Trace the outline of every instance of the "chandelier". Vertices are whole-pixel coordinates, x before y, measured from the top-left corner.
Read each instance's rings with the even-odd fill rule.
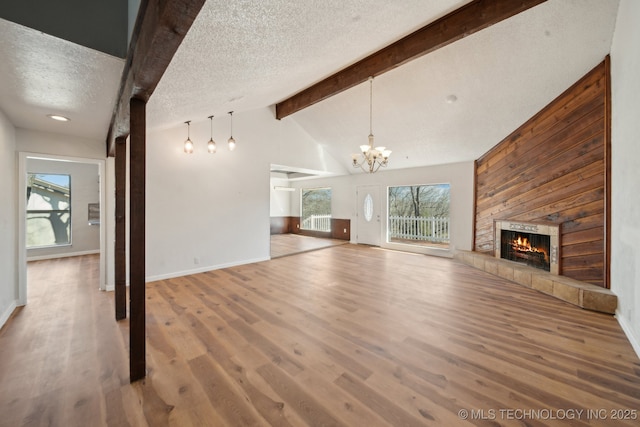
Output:
[[[369,77],[370,85],[370,130],[368,138],[368,145],[361,145],[360,147],[361,153],[352,154],[353,167],[360,168],[365,172],[372,173],[376,172],[381,167],[386,167],[388,164],[388,160],[392,150],[388,150],[383,146],[374,147],[374,136],[372,130],[372,104],[373,82],[373,76]]]

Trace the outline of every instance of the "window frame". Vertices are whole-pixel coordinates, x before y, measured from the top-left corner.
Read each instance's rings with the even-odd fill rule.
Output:
[[[452,228],[451,221],[451,184],[447,182],[429,183],[413,184],[393,185],[387,186],[386,198],[387,200],[386,213],[387,211],[385,241],[387,245],[405,245],[414,248],[419,248],[445,250],[451,250],[451,232]],[[446,209],[447,213],[446,229],[446,240],[430,239],[404,239],[392,237],[393,230],[392,219],[401,215],[392,215],[392,200],[391,191],[395,188],[404,188],[417,187],[447,187],[448,197],[448,201]],[[425,216],[421,215],[420,218],[432,218],[432,216]],[[437,225],[442,226],[442,221]],[[405,216],[408,218],[412,216]],[[441,216],[434,218],[441,218]]]
[[[72,205],[72,179],[71,174],[63,173],[55,173],[27,172],[27,199],[25,207],[25,246],[26,250],[66,247],[72,245],[72,224],[73,220]],[[29,200],[33,193],[32,176],[34,181],[39,176],[62,176],[67,177],[68,187],[66,187],[68,195],[68,205],[67,209],[29,209]],[[29,245],[29,215],[48,214],[54,214],[54,213],[63,215],[68,213],[68,220],[66,225],[67,237],[67,242],[49,244],[33,245]],[[43,181],[56,186],[54,182],[47,181]],[[66,188],[58,184],[57,187]],[[41,186],[44,190],[48,189]],[[50,188],[48,191],[52,191]]]
[[[332,207],[333,201],[333,194],[332,187],[327,186],[324,187],[301,188],[300,195],[300,229],[306,231],[321,232],[325,232],[330,233],[331,231]],[[329,190],[329,213],[324,215],[328,215],[328,226],[324,228],[305,228],[304,224],[305,222],[304,196],[305,192],[318,191],[326,191]],[[321,223],[325,223],[325,219],[321,219]]]

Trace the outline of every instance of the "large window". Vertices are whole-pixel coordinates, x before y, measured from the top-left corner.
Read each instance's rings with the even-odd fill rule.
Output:
[[[424,185],[389,187],[388,208],[389,215],[388,238],[389,242],[448,248],[449,244],[449,220],[450,188],[449,184],[439,184],[437,185]]]
[[[26,225],[26,248],[32,248],[67,245],[71,244],[71,210],[70,175],[44,174],[28,174]]]
[[[302,189],[302,210],[301,229],[331,232],[331,188],[318,188],[314,189]]]

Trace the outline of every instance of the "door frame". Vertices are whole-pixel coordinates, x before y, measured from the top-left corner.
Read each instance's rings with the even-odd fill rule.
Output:
[[[27,305],[27,261],[26,238],[26,197],[25,197],[27,186],[27,159],[36,159],[76,163],[97,164],[100,183],[99,187],[100,211],[100,259],[99,290],[106,290],[107,279],[106,260],[106,218],[105,214],[106,200],[106,179],[105,160],[99,159],[81,158],[38,153],[23,152],[19,152],[18,165],[18,236],[18,291],[17,306]]]

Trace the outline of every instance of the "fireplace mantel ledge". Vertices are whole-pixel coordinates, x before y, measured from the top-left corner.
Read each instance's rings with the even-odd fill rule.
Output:
[[[459,250],[454,255],[455,259],[473,267],[514,282],[523,286],[534,289],[585,309],[612,314],[614,314],[617,307],[617,296],[607,289],[591,284],[583,282],[564,276],[552,274],[548,272],[491,256],[483,253]]]

